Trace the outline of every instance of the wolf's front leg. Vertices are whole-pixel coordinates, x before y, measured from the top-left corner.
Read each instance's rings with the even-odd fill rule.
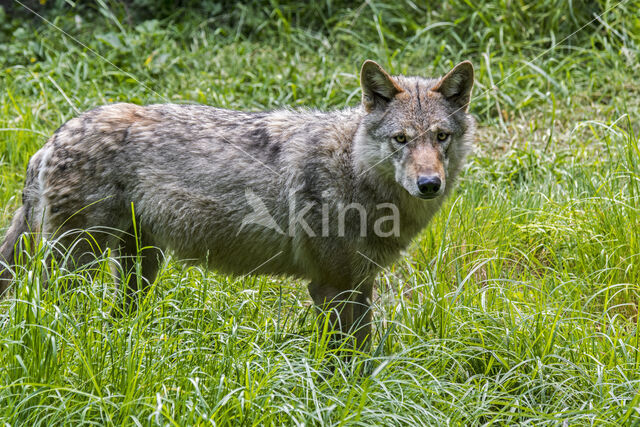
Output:
[[[339,330],[342,334],[342,338],[346,338],[351,331],[353,324],[353,305],[351,300],[351,291],[335,287],[318,282],[313,281],[308,285],[309,292],[315,304],[319,317],[328,314],[331,327],[335,330]]]
[[[333,327],[341,332],[343,337],[352,341],[354,348],[362,349],[366,347],[370,341],[370,321],[371,317],[370,304],[373,283],[367,282],[362,283],[354,289],[345,288],[328,285],[313,281],[309,285],[309,292],[320,314],[329,312],[330,320]]]
[[[372,339],[371,334],[372,309],[371,309],[374,280],[365,280],[356,287],[354,298],[352,304],[353,306],[354,332],[357,348],[364,350],[370,347]]]

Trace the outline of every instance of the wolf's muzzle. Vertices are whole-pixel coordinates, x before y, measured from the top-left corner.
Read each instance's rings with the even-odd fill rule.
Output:
[[[417,185],[422,197],[427,198],[431,198],[437,196],[442,184],[441,179],[437,176],[420,176],[417,180]]]

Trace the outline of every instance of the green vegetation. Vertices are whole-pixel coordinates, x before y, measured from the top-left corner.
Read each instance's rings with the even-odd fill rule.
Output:
[[[231,278],[169,262],[137,312],[118,319],[111,318],[114,284],[99,273],[95,278],[56,270],[46,292],[37,279],[42,257],[33,258],[29,271],[20,272],[14,295],[0,302],[0,420],[14,425],[59,424],[266,425],[292,424],[421,425],[517,424],[554,425],[628,425],[640,422],[640,359],[638,325],[640,282],[640,126],[640,1],[465,1],[428,7],[409,0],[352,2],[250,2],[245,4],[180,2],[196,8],[175,11],[167,1],[124,3],[102,0],[90,5],[35,5],[48,24],[16,4],[0,13],[0,225],[4,229],[18,204],[27,160],[59,125],[82,110],[110,102],[196,102],[248,111],[298,105],[328,110],[359,102],[358,69],[364,58],[376,59],[392,72],[439,76],[459,60],[470,59],[477,68],[477,82],[471,110],[480,122],[477,146],[457,192],[399,262],[379,277],[375,313],[375,340],[372,352],[345,359],[327,345],[327,332],[314,330],[305,283],[270,277]],[[109,254],[94,267],[102,270]]]

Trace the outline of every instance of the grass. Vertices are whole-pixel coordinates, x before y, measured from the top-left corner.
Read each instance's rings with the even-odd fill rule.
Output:
[[[58,30],[14,4],[0,19],[0,225],[6,226],[19,200],[27,160],[59,125],[79,112],[107,102],[198,102],[228,108],[255,110],[297,105],[330,110],[359,102],[357,71],[364,58],[374,58],[396,73],[439,75],[461,59],[472,59],[478,74],[471,110],[480,123],[477,145],[457,192],[408,250],[407,256],[378,277],[373,350],[347,360],[327,344],[330,333],[312,326],[310,301],[303,283],[271,277],[229,277],[168,262],[139,311],[115,320],[109,313],[115,301],[113,283],[100,273],[93,277],[56,270],[46,291],[38,279],[46,244],[19,275],[13,296],[0,302],[0,418],[10,425],[70,424],[255,425],[483,425],[498,424],[573,425],[637,425],[640,421],[638,302],[640,290],[640,219],[639,82],[640,37],[639,2],[490,1],[446,3],[431,7],[408,1],[388,3],[375,0],[353,5],[328,0],[307,5],[286,1],[208,4],[177,11],[169,3],[104,1],[73,7],[61,2],[36,8]],[[103,272],[108,253],[91,268]]]

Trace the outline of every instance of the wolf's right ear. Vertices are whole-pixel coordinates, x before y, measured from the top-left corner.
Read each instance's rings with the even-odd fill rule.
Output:
[[[384,106],[397,94],[403,91],[394,80],[382,67],[372,60],[366,60],[361,68],[360,79],[362,91],[362,103],[368,113],[377,107]]]

